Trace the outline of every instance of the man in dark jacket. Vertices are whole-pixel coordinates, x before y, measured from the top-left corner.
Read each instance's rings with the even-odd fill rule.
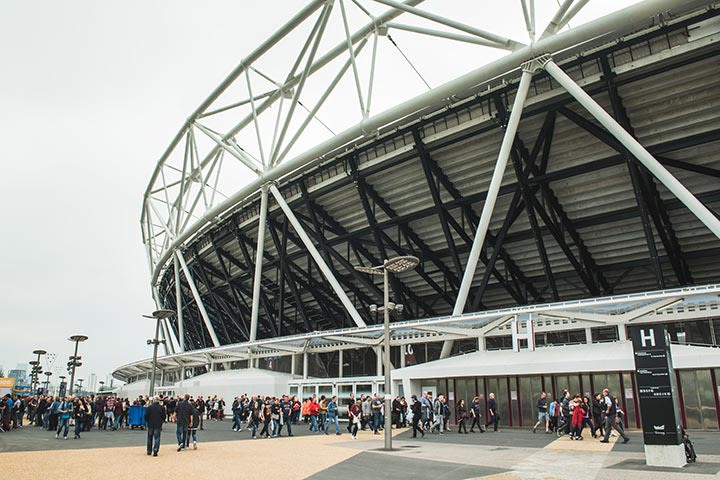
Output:
[[[413,402],[411,406],[412,416],[412,420],[413,438],[417,438],[417,432],[420,432],[424,439],[424,430],[419,427],[419,423],[422,417],[422,404],[418,400],[416,395],[412,395]]]
[[[151,405],[146,410],[144,415],[147,425],[147,455],[153,454],[153,456],[157,456],[159,451],[161,430],[166,416],[165,408],[160,403],[160,397],[155,397]]]
[[[176,432],[178,444],[178,452],[184,449],[187,442],[188,434],[188,430],[191,418],[192,410],[192,406],[189,401],[190,396],[187,393],[182,401],[178,402],[175,410],[176,418]]]

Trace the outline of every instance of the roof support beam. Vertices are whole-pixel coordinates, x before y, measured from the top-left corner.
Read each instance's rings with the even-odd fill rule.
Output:
[[[329,268],[320,255],[315,246],[307,235],[299,221],[285,201],[284,198],[276,186],[270,184],[270,191],[280,207],[283,211],[311,255],[337,295],[355,324],[360,327],[365,327],[366,325],[345,292],[340,286],[332,271]]]
[[[448,287],[455,291],[459,282],[457,277],[412,229],[407,223],[392,221],[409,241],[416,245],[420,251],[418,256],[424,261],[430,260],[443,273]],[[380,207],[389,218],[396,219],[398,216],[395,211],[361,175],[355,178],[359,188],[363,189],[368,198],[372,199],[375,204]],[[415,271],[430,285],[437,291],[442,289],[425,271],[423,264],[422,262]],[[388,236],[385,236],[386,240],[394,245],[398,254],[403,254],[403,249]]]
[[[194,299],[210,336],[215,347],[221,346],[217,336],[201,297],[198,291],[192,276],[182,253],[180,250],[176,250],[175,254],[178,259],[187,281]]]
[[[182,296],[180,274],[180,270],[179,261],[175,255],[173,258],[175,282],[176,298],[176,309],[178,328],[179,351],[182,352],[185,350],[185,334],[183,313]]]
[[[230,288],[232,286],[226,282],[226,277],[223,272],[210,263],[200,255],[195,254],[194,261],[200,268],[200,272],[199,276],[206,287],[209,295],[216,310],[221,309],[229,318],[228,322],[223,321],[222,326],[225,331],[226,323],[234,328],[238,335],[247,335],[247,329],[236,318],[241,315],[242,309],[235,311],[230,307],[230,302],[225,294],[224,287]],[[213,285],[208,275],[212,275],[220,282]],[[196,267],[192,264],[191,270]]]
[[[441,228],[445,237],[445,239],[451,254],[451,258],[456,271],[460,272],[462,269],[459,258],[454,239],[450,231],[448,218],[450,215],[444,206],[430,166],[430,157],[420,137],[418,130],[416,129],[412,131],[415,147],[419,156],[432,198],[437,210]]]
[[[512,111],[510,116],[489,188],[488,192],[474,240],[466,266],[461,284],[453,311],[453,315],[461,315],[465,308],[469,292],[476,270],[478,262],[490,221],[514,139],[516,134],[525,101],[530,85],[533,72],[524,70],[522,74]]]
[[[256,250],[255,270],[253,284],[252,309],[251,315],[250,336],[249,340],[254,342],[257,338],[257,330],[259,313],[260,291],[262,283],[263,259],[267,213],[268,207],[268,186],[262,186],[261,191],[260,213],[258,224],[258,234]]]
[[[515,174],[519,183],[527,215],[535,240],[536,247],[542,263],[546,281],[552,292],[553,300],[558,302],[559,298],[556,284],[553,276],[543,238],[531,198],[536,195],[527,182],[530,172],[530,165],[535,165],[537,157],[540,152],[540,145],[546,144],[548,148],[551,143],[554,129],[554,112],[549,112],[533,148],[533,155],[529,154],[522,144],[518,135],[516,135],[516,141],[521,148],[514,148],[511,153]],[[504,104],[499,97],[495,97],[495,104],[505,118],[507,114]],[[520,157],[522,153],[526,158],[527,167],[524,172]]]
[[[228,269],[223,258],[219,252],[215,239],[213,237],[211,244],[214,252],[223,274],[226,283],[232,295],[236,310],[239,314],[243,311],[243,307],[236,289],[232,285]],[[245,318],[245,323],[238,324],[245,338],[249,339],[250,337],[246,320]]]
[[[544,65],[546,71],[615,137],[679,199],[687,206],[690,211],[720,240],[720,220],[671,174],[638,142],[627,132],[557,65],[551,60]]]
[[[627,150],[623,148],[621,152],[625,158],[637,206],[640,213],[640,218],[650,258],[658,289],[665,289],[665,282],[660,262],[648,211],[648,205],[640,183],[642,174],[636,162]],[[600,63],[604,79],[615,119],[633,136],[633,130],[614,81],[615,74],[610,67],[607,56],[601,56]]]

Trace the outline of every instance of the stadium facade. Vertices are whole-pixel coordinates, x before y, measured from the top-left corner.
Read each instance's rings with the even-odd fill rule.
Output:
[[[396,256],[413,255],[421,259],[417,269],[390,278],[391,299],[404,307],[391,323],[392,391],[410,394],[426,389],[451,393],[451,400],[496,392],[510,425],[525,426],[532,417],[532,399],[540,390],[592,392],[608,385],[618,394],[631,422],[640,423],[627,326],[662,321],[670,332],[685,424],[693,428],[718,429],[720,357],[720,276],[720,115],[720,13],[712,2],[648,0],[574,28],[565,28],[585,2],[564,2],[546,30],[536,32],[532,2],[521,2],[530,39],[526,45],[430,10],[418,1],[379,0],[387,9],[377,14],[368,6],[370,22],[354,28],[343,2],[313,1],[248,56],[190,117],[160,159],[146,191],[141,221],[157,306],[178,312],[161,324],[167,354],[158,360],[161,387],[168,391],[212,389],[242,394],[242,377],[263,370],[288,391],[348,394],[382,390],[382,319],[371,306],[383,300],[383,284],[357,270]],[[479,48],[506,50],[507,54],[374,114],[370,107],[378,44],[397,30]],[[361,114],[339,132],[329,126],[323,136],[312,130],[332,96],[352,97]],[[307,34],[282,77],[263,70],[262,60],[300,29]],[[113,376],[141,389],[148,383],[150,359],[119,367]],[[342,40],[328,47],[322,40],[333,20],[344,26]],[[232,165],[252,175],[241,188],[222,189],[222,184],[238,185]],[[258,84],[285,77],[265,91]]]

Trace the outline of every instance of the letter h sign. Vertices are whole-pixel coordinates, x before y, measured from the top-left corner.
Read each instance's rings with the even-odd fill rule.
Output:
[[[656,346],[655,333],[653,329],[646,330],[644,329],[640,329],[640,339],[643,347],[648,347],[648,340],[649,342],[649,346],[654,347]]]

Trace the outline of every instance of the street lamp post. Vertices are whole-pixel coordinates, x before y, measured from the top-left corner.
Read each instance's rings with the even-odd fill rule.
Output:
[[[37,380],[37,376],[39,372],[38,371],[40,367],[40,362],[36,360],[31,360],[33,361],[28,362],[31,366],[31,375],[30,373],[31,381],[31,388],[33,393],[32,393],[34,396]]]
[[[100,388],[99,388],[98,392],[102,392],[103,391],[103,387],[105,382],[103,381],[101,381],[97,382],[100,384]]]
[[[59,375],[60,382],[57,393],[59,397],[65,397],[65,393],[66,387],[65,379],[66,377],[61,375],[60,377]]]
[[[33,393],[39,384],[39,380],[38,376],[41,371],[41,366],[40,359],[41,355],[46,355],[47,351],[41,349],[33,350],[33,354],[37,354],[37,371],[34,378]]]
[[[47,371],[43,373],[45,374],[47,378],[45,382],[45,390],[44,394],[48,396],[49,390],[50,378],[53,372]]]
[[[384,261],[383,265],[372,267],[364,267],[356,266],[355,270],[372,275],[383,275],[384,292],[383,307],[381,307],[384,314],[384,361],[384,410],[385,416],[384,439],[384,446],[385,450],[392,450],[392,435],[391,430],[392,426],[391,407],[390,352],[390,332],[389,323],[391,310],[400,312],[403,308],[402,305],[397,305],[389,301],[388,272],[398,274],[415,268],[419,263],[419,259],[414,256],[400,256]]]
[[[83,389],[82,391],[82,386],[84,379],[78,379],[77,381],[77,385],[76,385],[78,388],[78,394],[82,395]]]
[[[75,371],[79,359],[77,355],[78,351],[78,346],[80,342],[86,341],[89,337],[82,335],[74,335],[69,338],[69,340],[75,342],[74,354],[71,360],[72,364],[72,368],[70,384],[70,388],[69,395],[73,394],[74,383]]]
[[[156,324],[155,335],[153,339],[146,340],[148,345],[152,344],[154,346],[153,350],[152,371],[149,392],[150,397],[154,397],[155,382],[156,376],[157,354],[158,345],[165,342],[165,340],[159,340],[160,320],[175,316],[176,312],[172,310],[162,309],[153,312],[151,316],[145,315],[142,317],[156,319]]]

